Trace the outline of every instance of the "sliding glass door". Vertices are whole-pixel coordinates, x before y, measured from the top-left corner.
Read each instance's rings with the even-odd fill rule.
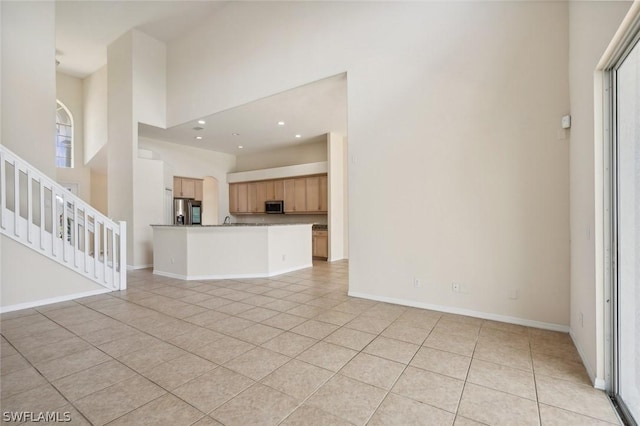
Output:
[[[636,42],[627,55],[614,69],[614,85],[615,103],[614,124],[615,130],[614,153],[614,236],[615,266],[614,270],[615,308],[614,388],[613,393],[623,412],[630,418],[640,421],[640,43]]]

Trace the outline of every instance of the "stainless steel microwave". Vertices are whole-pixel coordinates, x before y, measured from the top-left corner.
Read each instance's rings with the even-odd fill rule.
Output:
[[[265,202],[265,212],[268,214],[284,214],[284,201],[280,200],[270,200]]]

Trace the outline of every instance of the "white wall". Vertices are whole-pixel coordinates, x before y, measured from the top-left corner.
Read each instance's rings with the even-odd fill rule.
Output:
[[[108,193],[107,188],[108,184],[108,180],[106,175],[96,172],[91,172],[91,205],[95,208],[100,212],[107,215],[108,211]]]
[[[107,143],[107,66],[104,66],[83,80],[84,112],[84,156],[83,160],[85,164],[90,162],[94,157]]]
[[[362,295],[491,315],[564,329],[569,325],[569,141],[557,139],[561,116],[569,111],[568,74],[568,4],[560,2],[290,3],[234,2],[168,46],[168,125],[181,123],[346,71],[348,75],[349,149],[349,204],[350,292]],[[462,283],[466,294],[452,294],[451,282]],[[423,279],[423,289],[413,289],[413,276]],[[508,299],[517,290],[518,300]],[[254,47],[259,37],[260,49]]]
[[[602,158],[594,153],[601,149],[601,135],[594,135],[594,69],[632,2],[570,2],[569,10],[570,14],[569,28],[570,46],[569,67],[572,121],[570,158],[571,248],[571,333],[580,351],[592,381],[603,384],[605,371],[604,358],[604,297],[602,277],[596,274],[596,231],[595,214],[597,201],[594,170],[596,158]]]
[[[184,146],[162,141],[145,138],[139,138],[139,147],[154,152],[154,158],[163,161],[167,178],[164,185],[173,186],[170,176],[181,176],[201,179],[206,176],[214,177],[220,182],[226,182],[226,174],[235,168],[235,159],[233,155],[215,152],[198,148]],[[228,185],[220,184],[218,194],[218,221],[220,224],[229,213]]]
[[[56,86],[55,57],[55,4],[51,2],[0,2],[0,34],[1,50],[0,78],[2,115],[0,119],[1,143],[29,162],[52,179],[56,177],[54,136],[55,132]],[[1,235],[2,251],[0,255],[0,297],[2,307],[60,296],[95,287],[90,281],[61,267],[36,253]]]
[[[34,304],[43,304],[38,302],[54,301],[89,292],[101,292],[104,288],[79,274],[3,235],[0,235],[0,244],[2,248],[0,259],[1,280],[3,284],[0,288],[0,306],[4,309],[12,306],[29,303]]]
[[[133,245],[134,249],[132,265],[136,268],[149,267],[153,265],[153,231],[150,224],[164,224],[164,163],[158,160],[135,158],[134,163],[134,223],[133,229],[128,233],[134,237]]]
[[[134,69],[133,80],[133,91],[134,107],[137,121],[162,128],[166,127],[166,49],[165,44],[139,31],[134,31],[134,48],[133,65]]]
[[[1,56],[2,113],[1,140],[3,144],[51,178],[56,177],[54,136],[55,134],[56,83],[55,68],[55,4],[51,2],[1,2]]]
[[[108,145],[108,200],[109,216],[117,220],[124,220],[135,226],[128,228],[127,248],[128,266],[138,267],[150,264],[150,234],[145,226],[151,223],[162,223],[162,201],[160,205],[160,216],[151,221],[147,209],[135,199],[134,194],[141,184],[138,179],[148,179],[145,184],[158,189],[159,193],[148,196],[161,199],[164,195],[163,175],[157,176],[155,172],[148,178],[144,174],[147,170],[146,163],[137,162],[138,150],[138,125],[140,121],[160,127],[165,127],[164,102],[165,97],[164,72],[165,67],[164,44],[137,30],[131,30],[108,46]],[[135,170],[140,164],[141,170]]]
[[[107,167],[108,187],[107,185],[109,217],[117,221],[121,220],[128,222],[127,243],[127,265],[133,265],[134,253],[135,227],[131,226],[134,222],[134,201],[133,197],[134,187],[134,159],[137,154],[137,123],[134,123],[133,96],[133,32],[128,32],[112,43],[107,49],[108,65],[107,75],[108,81],[108,120]]]
[[[56,93],[57,99],[67,107],[73,116],[73,146],[74,168],[56,168],[56,181],[60,183],[74,183],[78,185],[78,196],[86,202],[90,202],[91,198],[91,170],[84,165],[84,133],[83,80],[60,73],[56,73]]]
[[[203,180],[202,219],[202,225],[215,225],[219,224],[219,199],[218,194],[220,185],[218,180],[210,176],[205,176]]]
[[[323,162],[327,160],[327,145],[326,140],[323,136],[322,140],[286,148],[272,150],[255,154],[237,156],[235,172],[255,170],[288,166],[309,163]]]

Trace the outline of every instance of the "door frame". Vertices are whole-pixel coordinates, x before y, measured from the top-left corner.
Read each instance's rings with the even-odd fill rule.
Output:
[[[640,13],[637,13],[619,37],[614,50],[610,51],[603,66],[599,67],[603,74],[603,94],[604,148],[604,189],[605,273],[605,318],[606,348],[605,352],[606,388],[612,401],[626,425],[637,425],[629,409],[619,393],[620,389],[620,356],[619,351],[620,335],[619,318],[620,320],[619,303],[620,279],[618,265],[618,252],[619,234],[618,219],[619,215],[618,168],[617,83],[617,71],[634,48],[640,45]]]

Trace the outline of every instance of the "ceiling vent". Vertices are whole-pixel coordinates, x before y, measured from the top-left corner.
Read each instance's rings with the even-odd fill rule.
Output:
[[[197,126],[192,129],[198,131],[205,129],[203,127]]]

